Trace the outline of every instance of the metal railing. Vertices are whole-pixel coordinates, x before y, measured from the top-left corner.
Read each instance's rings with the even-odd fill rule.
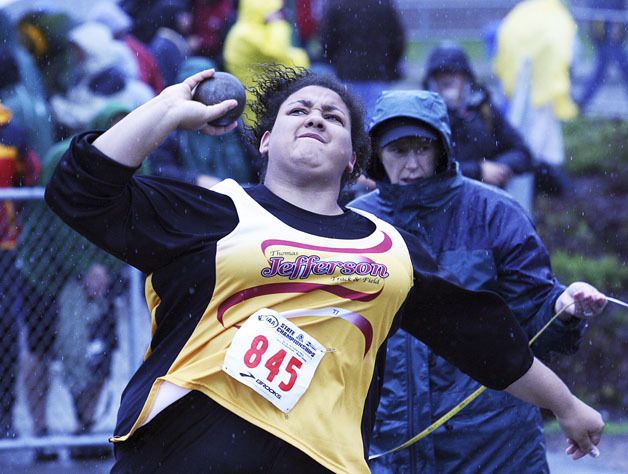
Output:
[[[521,0],[440,0],[436,1],[422,0],[396,0],[396,4],[401,12],[408,38],[413,41],[452,39],[481,39],[485,28],[492,23],[500,22],[510,10],[518,4]],[[586,23],[592,21],[603,20],[628,23],[628,11],[607,10],[587,7],[583,1],[572,1],[568,8],[575,20],[579,23]]]
[[[0,250],[0,365],[4,376],[0,382],[1,423],[0,451],[106,445],[113,431],[120,394],[129,379],[141,362],[150,337],[150,321],[143,295],[143,275],[137,270],[109,256],[63,224],[45,205],[43,188],[0,188],[0,206],[9,201],[16,214],[20,233],[15,250]],[[46,391],[46,378],[51,382]]]

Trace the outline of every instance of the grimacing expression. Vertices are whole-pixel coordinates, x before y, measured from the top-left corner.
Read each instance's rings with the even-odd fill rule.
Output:
[[[259,152],[268,154],[267,176],[271,173],[288,173],[301,179],[331,181],[340,183],[343,174],[353,169],[356,158],[352,145],[350,113],[346,105],[336,92],[320,86],[307,86],[292,94],[282,103],[271,132],[265,132],[261,139]]]
[[[431,140],[420,137],[406,137],[395,141],[385,146],[379,150],[379,154],[382,164],[391,183],[394,184],[407,185],[415,183],[422,179],[430,177],[435,174],[440,148],[438,141]]]

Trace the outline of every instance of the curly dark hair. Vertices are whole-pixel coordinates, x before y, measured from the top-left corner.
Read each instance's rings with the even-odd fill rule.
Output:
[[[331,76],[317,74],[303,68],[292,68],[276,65],[268,65],[263,67],[264,73],[258,77],[253,88],[248,89],[256,97],[250,108],[254,115],[254,123],[250,129],[251,137],[254,145],[258,148],[264,132],[272,130],[281,105],[290,95],[307,86],[320,86],[331,90],[338,94],[350,112],[352,146],[357,158],[352,172],[345,175],[342,180],[343,185],[354,181],[366,167],[370,156],[370,140],[364,125],[364,108],[361,102],[338,80]],[[261,174],[265,172],[266,159],[264,161]]]

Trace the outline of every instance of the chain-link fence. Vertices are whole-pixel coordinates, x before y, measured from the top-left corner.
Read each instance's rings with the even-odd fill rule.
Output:
[[[4,189],[0,190],[0,205],[11,206],[17,213],[20,230],[16,248],[2,248],[0,254],[0,450],[34,448],[36,456],[55,456],[57,450],[67,447],[71,450],[82,445],[106,445],[114,427],[116,411],[122,389],[140,362],[148,343],[150,321],[143,297],[143,279],[140,273],[101,251],[65,225],[43,203],[43,188]]]

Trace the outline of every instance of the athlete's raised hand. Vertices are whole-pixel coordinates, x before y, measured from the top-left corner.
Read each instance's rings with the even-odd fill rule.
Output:
[[[237,106],[237,101],[233,99],[227,100],[214,105],[206,105],[198,101],[192,100],[195,88],[205,79],[212,77],[214,73],[214,69],[209,69],[197,73],[187,78],[182,82],[168,87],[161,92],[159,97],[163,100],[166,100],[170,105],[172,113],[177,114],[177,128],[189,130],[199,130],[211,135],[217,135],[225,133],[236,127],[236,121],[224,127],[209,125],[209,123],[221,117],[227,112]]]

